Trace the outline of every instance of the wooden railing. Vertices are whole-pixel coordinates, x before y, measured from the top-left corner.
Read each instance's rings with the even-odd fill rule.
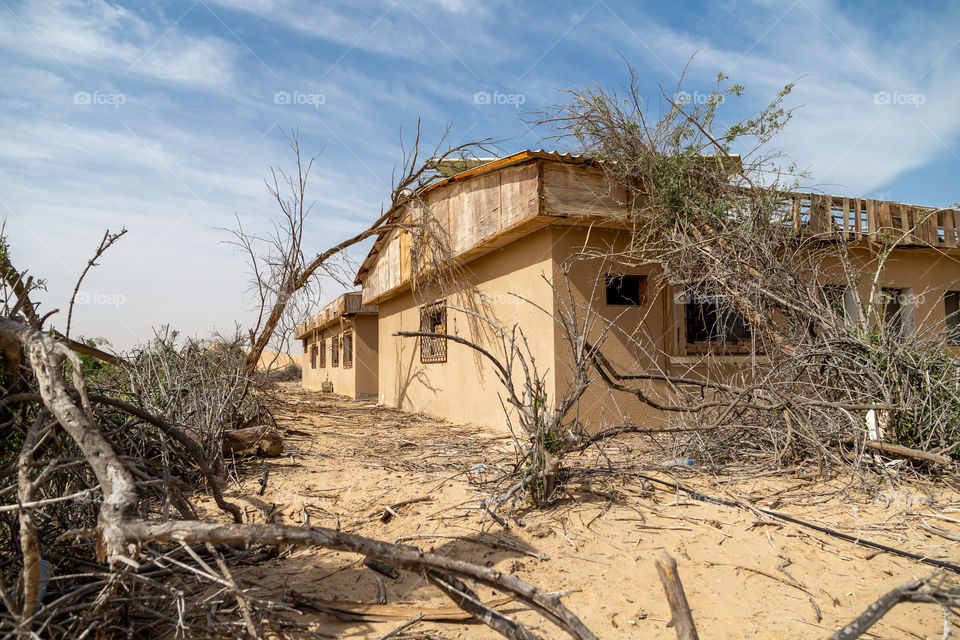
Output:
[[[342,295],[325,306],[305,322],[296,327],[294,333],[295,339],[301,339],[312,331],[316,330],[341,316],[367,312],[377,312],[377,306],[362,305],[361,292],[349,292]]]
[[[886,201],[815,194],[795,194],[791,201],[791,216],[794,229],[799,233],[830,234],[848,241],[863,241],[887,243],[895,242],[901,245],[953,248],[960,247],[960,209],[937,209]]]

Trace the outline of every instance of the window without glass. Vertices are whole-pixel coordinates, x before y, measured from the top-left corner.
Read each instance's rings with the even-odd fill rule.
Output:
[[[752,340],[751,328],[745,317],[734,309],[722,296],[691,294],[685,306],[686,334],[687,351],[698,353],[714,352],[731,353],[745,353],[749,351]]]
[[[827,304],[834,315],[834,318],[839,321],[856,321],[860,316],[858,294],[855,288],[843,285],[823,285],[822,291]]]
[[[310,348],[310,358],[311,368],[314,369],[317,367],[317,359],[318,347],[315,345]]]
[[[319,367],[324,368],[326,367],[326,343],[325,339],[319,341],[319,350],[318,355]]]
[[[896,335],[909,335],[913,330],[913,310],[911,290],[902,288],[882,288],[880,296],[881,315],[886,330],[892,332]]]
[[[610,306],[634,306],[643,304],[646,292],[646,276],[634,275],[608,274],[605,276],[606,294],[606,304]]]
[[[339,347],[339,336],[335,336],[331,338],[331,367],[339,367],[339,358],[340,354]]]
[[[960,346],[960,291],[950,291],[945,294],[944,299],[945,312],[947,332],[947,344],[955,346]]]
[[[343,367],[348,368],[352,367],[353,359],[353,336],[352,331],[348,331],[343,334]]]
[[[446,307],[444,301],[421,308],[420,331],[432,333],[446,333]],[[420,363],[443,363],[447,361],[447,342],[446,338],[420,336]]]

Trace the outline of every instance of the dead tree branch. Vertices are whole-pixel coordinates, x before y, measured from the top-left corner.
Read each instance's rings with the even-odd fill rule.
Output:
[[[905,602],[938,604],[957,613],[956,609],[960,603],[960,587],[955,585],[949,586],[944,584],[944,573],[923,580],[915,579],[888,592],[869,605],[861,615],[831,636],[830,640],[853,640],[861,636],[895,606]]]
[[[66,338],[69,338],[73,311],[76,297],[83,280],[92,267],[98,266],[97,260],[118,240],[128,232],[125,227],[119,233],[113,234],[107,229],[96,250],[92,258],[90,258],[80,275],[76,283],[69,302],[66,328],[64,334]]]

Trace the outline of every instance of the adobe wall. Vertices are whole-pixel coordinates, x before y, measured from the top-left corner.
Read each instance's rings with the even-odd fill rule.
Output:
[[[509,330],[516,322],[522,328],[540,371],[546,373],[547,388],[553,388],[553,333],[552,318],[508,294],[515,291],[551,311],[553,302],[552,290],[540,275],[550,275],[552,271],[551,233],[542,229],[469,263],[464,269],[461,288],[444,296],[418,289],[381,302],[379,309],[379,357],[380,401],[387,405],[458,421],[506,428],[506,420],[499,396],[503,396],[503,388],[488,360],[467,346],[448,341],[446,363],[420,363],[419,339],[392,336],[397,330],[416,331],[420,329],[420,307],[441,297],[451,305],[475,310],[493,319]],[[481,339],[484,346],[499,354],[497,344],[482,323],[461,312],[447,309],[447,331],[470,340]],[[522,375],[517,364],[517,384],[522,385]]]
[[[308,338],[303,356],[302,383],[304,389],[321,392],[324,381],[332,383],[334,393],[356,399],[363,397],[376,397],[378,364],[377,357],[376,315],[362,314],[354,316],[341,317],[338,322],[312,333]],[[353,361],[351,366],[344,366],[343,353],[343,333],[349,330],[353,332]],[[322,341],[326,352],[324,367],[318,356],[315,368],[311,366],[311,348]],[[331,353],[333,337],[339,337],[339,365],[333,367]]]

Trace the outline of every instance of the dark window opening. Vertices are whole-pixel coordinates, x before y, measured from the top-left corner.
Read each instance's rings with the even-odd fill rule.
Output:
[[[343,367],[348,368],[352,367],[353,361],[353,338],[352,331],[348,331],[343,334]]]
[[[944,299],[946,321],[947,333],[947,344],[955,346],[960,346],[960,291],[950,291],[945,294]]]
[[[446,308],[445,303],[441,302],[421,308],[420,331],[431,333],[446,333]],[[421,363],[443,363],[447,361],[447,342],[445,338],[421,336],[420,341],[420,357]]]
[[[846,287],[839,285],[824,285],[822,289],[824,297],[828,307],[833,313],[836,318],[841,319],[846,316]]]
[[[633,306],[643,304],[646,292],[646,276],[633,275],[607,274],[605,278],[606,292],[606,305]]]
[[[319,367],[324,368],[326,367],[326,340],[319,340],[319,347],[318,356]]]
[[[905,324],[905,316],[907,309],[905,303],[905,290],[897,288],[883,288],[880,295],[880,304],[882,312],[883,323],[887,330],[891,332],[895,335],[899,335],[904,332]]]
[[[752,332],[749,323],[743,315],[728,305],[721,296],[703,296],[693,295],[685,307],[686,323],[686,340],[689,350],[695,352],[715,351],[719,350],[730,353],[748,352],[752,341]]]
[[[317,357],[318,349],[316,345],[315,345],[310,348],[310,358],[311,368],[314,369],[317,367]]]
[[[339,341],[339,337],[331,337],[331,367],[338,367],[339,365],[340,348]]]

